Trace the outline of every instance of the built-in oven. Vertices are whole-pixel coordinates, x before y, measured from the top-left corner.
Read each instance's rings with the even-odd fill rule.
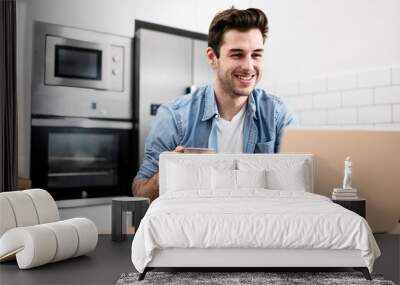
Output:
[[[31,145],[31,172],[32,186],[46,189],[56,200],[92,197],[130,195],[132,180],[136,172],[137,155],[135,151],[134,138],[137,134],[130,122],[98,120],[78,118],[32,118]]]

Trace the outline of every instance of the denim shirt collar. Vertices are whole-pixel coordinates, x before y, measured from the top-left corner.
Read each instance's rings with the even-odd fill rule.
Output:
[[[203,114],[202,121],[204,121],[208,120],[212,118],[219,113],[218,112],[218,111],[215,99],[214,90],[213,86],[212,85],[208,85],[206,89],[204,99],[205,103],[204,106],[204,110]]]
[[[247,114],[251,116],[256,120],[258,120],[258,116],[256,112],[256,106],[255,102],[254,95],[255,90],[253,90],[250,95],[248,99],[247,110],[246,109]]]
[[[208,85],[205,94],[205,99],[204,110],[203,114],[202,121],[205,121],[210,119],[218,115],[218,109],[216,104],[214,88],[213,85]],[[254,119],[258,120],[258,117],[256,113],[256,106],[255,101],[253,95],[255,91],[253,90],[248,99],[246,111],[247,114],[252,116]]]

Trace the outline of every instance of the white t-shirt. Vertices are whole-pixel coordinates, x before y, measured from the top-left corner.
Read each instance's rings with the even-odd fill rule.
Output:
[[[221,116],[218,116],[216,121],[217,133],[218,153],[243,153],[243,131],[245,115],[246,103],[237,114],[233,117],[231,121],[224,120]]]

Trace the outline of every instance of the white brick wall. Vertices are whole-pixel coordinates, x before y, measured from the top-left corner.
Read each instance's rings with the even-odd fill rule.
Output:
[[[358,119],[359,123],[388,123],[392,121],[392,110],[390,105],[384,105],[380,106],[375,106],[363,107],[359,109]]]
[[[358,87],[357,86],[357,78],[356,74],[339,74],[341,75],[332,76],[328,77],[328,79],[327,86],[329,91],[342,90],[350,89]]]
[[[375,102],[376,104],[395,103],[400,103],[400,85],[397,86],[381,87],[375,89]]]
[[[284,101],[287,105],[290,110],[295,111],[304,110],[308,110],[312,109],[313,104],[312,101],[312,95],[301,95],[303,96],[298,95],[300,96],[287,97],[283,99]]]
[[[345,91],[342,94],[342,100],[343,106],[358,106],[369,105],[373,104],[373,89],[355,89],[357,90]]]
[[[316,79],[306,80],[300,81],[299,86],[299,93],[302,94],[310,93],[325,92],[327,89],[327,79],[325,78],[314,78]]]
[[[400,66],[392,66],[392,67],[363,70],[350,73],[337,74],[329,75],[324,77],[316,78],[293,80],[289,82],[280,82],[275,84],[275,95],[281,96],[288,107],[297,117],[300,126],[335,126],[347,128],[349,127],[368,128],[395,128],[400,129]]]
[[[275,88],[276,94],[280,94],[280,96],[287,96],[294,95],[298,95],[299,91],[299,88],[298,81],[293,81],[295,82],[289,82],[277,83],[275,86]]]
[[[318,109],[325,108],[331,108],[340,107],[342,101],[341,97],[341,93],[337,92],[332,92],[334,93],[328,93],[318,94],[314,95],[313,101],[314,103],[314,108]]]
[[[396,122],[400,122],[400,104],[396,105],[393,105],[393,121]]]
[[[392,70],[392,84],[397,85],[395,84],[400,85],[400,66],[398,67],[393,67]]]
[[[373,125],[372,128],[374,127],[378,128],[387,129],[396,129],[396,130],[400,128],[400,123],[380,123]]]
[[[300,116],[300,121],[303,123],[301,124],[312,125],[322,125],[327,124],[327,111],[323,110],[319,110],[315,111],[308,111],[302,112]]]
[[[352,124],[356,124],[357,122],[357,109],[355,108],[348,108],[346,109],[342,108],[344,109],[329,110],[328,113],[328,125],[333,125]]]
[[[388,68],[384,69],[372,70],[363,72],[359,72],[357,77],[358,81],[358,87],[362,88],[363,87],[369,87],[382,86],[389,85],[391,82],[391,68]]]

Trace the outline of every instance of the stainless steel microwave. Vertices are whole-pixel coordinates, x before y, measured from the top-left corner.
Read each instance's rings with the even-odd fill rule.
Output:
[[[123,119],[132,119],[131,68],[131,54],[132,38],[125,37],[104,33],[40,22],[36,22],[35,26],[33,74],[32,79],[32,115],[41,115],[74,116],[85,117]]]
[[[123,70],[123,64],[121,59],[114,61],[112,67],[110,65],[109,59],[110,55],[109,46],[105,44],[95,43],[47,35],[46,38],[46,53],[45,76],[45,84],[86,88],[103,89],[112,89],[118,91],[123,90],[123,83],[121,70]],[[123,54],[123,47],[114,47],[114,53]],[[107,72],[111,67],[112,73]],[[112,81],[116,82],[111,86]]]

